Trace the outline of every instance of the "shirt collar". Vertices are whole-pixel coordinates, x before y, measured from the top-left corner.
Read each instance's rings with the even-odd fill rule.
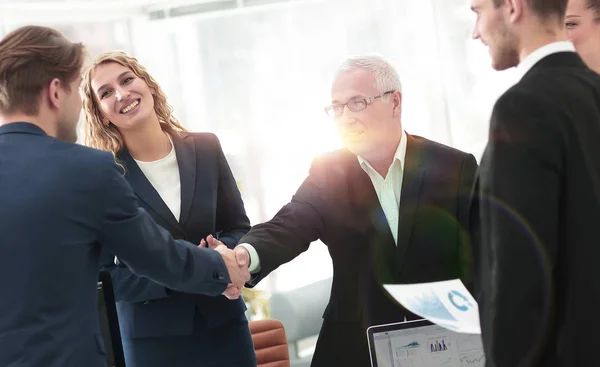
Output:
[[[405,131],[403,129],[401,139],[394,155],[392,163],[390,166],[390,169],[396,161],[399,161],[401,170],[403,169],[405,160],[407,141],[407,136]],[[374,170],[368,161],[358,155],[357,158],[362,169],[365,170],[368,168]]]
[[[517,67],[517,80],[519,80],[537,63],[544,58],[552,54],[562,52],[575,52],[574,46],[571,42],[567,41],[561,41],[559,42],[554,42],[543,46],[537,49],[531,53],[521,61]]]

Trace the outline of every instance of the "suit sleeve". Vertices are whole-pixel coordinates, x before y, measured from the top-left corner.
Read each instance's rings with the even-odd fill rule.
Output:
[[[251,244],[257,252],[260,260],[260,270],[247,285],[252,287],[274,270],[283,264],[292,260],[307,249],[311,243],[321,237],[324,230],[324,223],[319,205],[321,201],[319,197],[320,189],[314,164],[311,172],[292,198],[291,202],[286,205],[268,222],[254,226],[239,242]]]
[[[230,281],[227,269],[221,256],[215,250],[200,248],[183,240],[174,240],[170,233],[156,224],[149,214],[139,207],[134,193],[114,162],[110,164],[102,164],[104,181],[100,185],[98,202],[102,203],[98,221],[97,234],[98,242],[111,253],[115,254],[136,275],[149,278],[166,287],[183,292],[204,294],[214,296],[221,295]]]
[[[460,258],[459,263],[461,267],[461,279],[467,288],[472,291],[473,287],[473,274],[474,262],[470,236],[472,224],[470,218],[470,214],[473,196],[473,190],[475,178],[478,166],[475,157],[470,154],[463,160],[461,167],[460,178],[457,197],[458,203],[458,220],[460,225],[458,234],[459,254]]]
[[[482,161],[480,173],[480,208],[482,244],[486,258],[481,259],[481,271],[485,278],[484,307],[481,311],[482,331],[486,355],[492,365],[500,367],[535,364],[536,352],[544,342],[543,338],[550,322],[552,273],[557,252],[559,201],[561,190],[562,162],[564,143],[555,120],[561,114],[552,106],[535,99],[529,94],[518,93],[513,90],[504,95],[495,106],[490,127],[489,141]]]
[[[117,302],[121,301],[132,302],[141,302],[169,297],[168,290],[163,286],[158,284],[147,278],[135,275],[129,268],[115,265],[114,259],[115,255],[109,252],[104,249],[101,256],[101,270],[110,272],[112,281],[115,299]]]
[[[217,147],[217,154],[219,165],[219,175],[217,199],[216,226],[219,231],[218,239],[224,243],[228,248],[234,248],[243,235],[247,233],[250,228],[250,222],[246,214],[243,201],[235,179],[217,138],[215,136]]]

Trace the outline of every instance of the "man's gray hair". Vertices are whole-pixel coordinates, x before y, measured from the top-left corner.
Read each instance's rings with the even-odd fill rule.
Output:
[[[335,79],[342,73],[358,69],[362,69],[371,73],[375,79],[375,87],[379,93],[384,93],[390,91],[402,91],[402,87],[400,78],[393,63],[388,59],[377,53],[371,53],[367,54],[362,54],[348,57],[342,62],[335,73]],[[389,99],[389,95],[385,97],[384,101]]]

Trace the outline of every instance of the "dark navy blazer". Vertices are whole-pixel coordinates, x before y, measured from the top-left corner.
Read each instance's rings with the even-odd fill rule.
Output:
[[[100,267],[101,249],[105,248],[116,255],[135,273],[161,281],[162,286],[187,292],[196,292],[216,296],[223,292],[230,280],[221,256],[214,250],[199,248],[185,241],[175,241],[169,232],[159,227],[147,212],[139,207],[137,198],[109,153],[58,140],[48,136],[37,126],[27,123],[12,123],[0,127],[0,284],[0,366],[39,367],[105,367],[106,361],[98,323],[96,286]]]
[[[133,159],[125,149],[117,157],[126,170],[125,178],[130,182],[141,204],[162,227],[169,230],[175,238],[183,239],[198,244],[211,233],[232,249],[249,229],[250,225],[239,190],[216,135],[208,133],[170,132],[176,153],[180,173],[181,191],[181,210],[179,222],[175,217]],[[103,268],[111,272],[121,327],[122,337],[129,338],[163,337],[192,334],[196,310],[203,316],[208,326],[220,325],[240,315],[247,309],[242,299],[232,301],[222,296],[215,297],[171,291],[163,286],[146,278],[137,276],[127,268],[114,265],[114,254],[108,253],[103,256]]]

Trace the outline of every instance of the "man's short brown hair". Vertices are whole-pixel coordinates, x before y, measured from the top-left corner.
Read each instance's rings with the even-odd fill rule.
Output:
[[[51,28],[39,26],[25,26],[13,31],[0,41],[0,113],[9,114],[19,112],[28,115],[37,115],[39,111],[39,98],[41,90],[54,78],[58,78],[69,93],[69,84],[80,75],[84,58],[84,46],[80,43],[73,43],[66,38],[58,31]]]
[[[562,22],[565,16],[568,0],[524,0],[528,6],[539,18],[543,20],[547,20],[553,18],[560,20]],[[507,0],[493,0],[494,6],[498,7],[503,4]]]

